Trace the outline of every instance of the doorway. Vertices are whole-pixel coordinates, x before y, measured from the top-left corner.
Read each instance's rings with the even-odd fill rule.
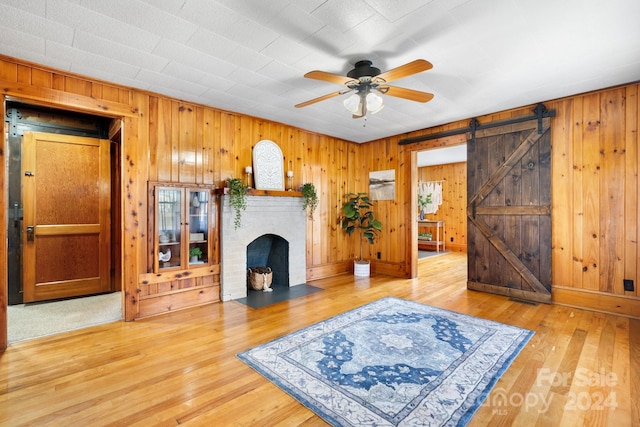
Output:
[[[447,147],[426,149],[417,152],[417,166],[416,177],[418,194],[416,198],[417,204],[413,207],[418,214],[418,241],[417,262],[421,260],[450,251],[466,252],[466,171],[467,149],[466,144],[460,144]]]
[[[8,203],[9,208],[7,265],[8,273],[8,305],[15,305],[33,301],[50,300],[120,291],[121,275],[119,264],[120,253],[119,244],[119,227],[110,224],[119,224],[119,130],[119,126],[112,126],[112,119],[14,102],[6,102],[6,135],[8,150]],[[75,261],[77,253],[86,253],[87,261]],[[41,227],[35,224],[44,219]]]

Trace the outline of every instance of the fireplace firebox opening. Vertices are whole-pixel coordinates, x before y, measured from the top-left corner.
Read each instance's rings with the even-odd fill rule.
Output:
[[[282,289],[290,287],[289,278],[289,242],[280,236],[273,234],[265,234],[257,238],[247,245],[247,251],[246,255],[247,261],[247,269],[258,267],[269,267],[272,271],[272,278],[271,289]]]

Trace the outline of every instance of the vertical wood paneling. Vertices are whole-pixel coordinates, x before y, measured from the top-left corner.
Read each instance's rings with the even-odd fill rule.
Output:
[[[199,142],[201,151],[201,160],[202,168],[201,179],[203,184],[211,185],[219,182],[219,177],[215,174],[219,174],[219,165],[216,169],[215,156],[216,141],[214,137],[215,123],[215,115],[212,109],[202,109],[202,129]]]
[[[217,114],[220,124],[220,137],[218,142],[220,146],[219,152],[220,162],[220,177],[223,182],[226,179],[234,176],[234,164],[233,160],[234,152],[234,138],[235,116],[224,112],[222,112]]]
[[[204,109],[201,107],[195,107],[194,122],[194,137],[193,135],[194,143],[194,181],[199,184],[203,183],[204,175],[206,169],[204,165],[203,139],[205,123],[204,120]]]
[[[195,107],[188,104],[180,103],[177,110],[178,120],[178,125],[179,131],[177,151],[178,163],[178,182],[187,183],[193,183],[197,182],[196,176],[197,164],[196,157],[197,159],[196,128],[196,118]]]
[[[640,113],[639,108],[640,98],[638,94],[638,86],[629,86],[626,91],[625,128],[626,153],[625,158],[625,183],[624,192],[625,196],[624,211],[624,278],[633,280],[636,285],[634,291],[622,291],[628,296],[638,296],[638,280],[640,280],[640,266],[638,262],[639,254],[638,249],[640,214],[639,208],[640,202],[640,197],[632,197],[638,195],[640,190],[639,186],[640,178],[638,174],[640,159],[640,154],[638,132],[638,126]]]
[[[326,252],[322,254],[322,263],[327,264],[336,260],[340,259],[341,255],[338,251],[337,241],[341,231],[340,227],[337,223],[338,219],[336,212],[335,206],[339,203],[337,191],[337,184],[340,180],[342,172],[342,153],[345,152],[341,149],[344,144],[332,138],[329,145],[330,161],[327,171],[319,189],[319,196],[321,203],[319,219],[319,223],[314,225],[314,235],[325,232],[327,237],[325,240],[324,245]]]
[[[171,126],[169,135],[171,139],[167,142],[170,146],[169,156],[170,162],[169,166],[170,176],[169,182],[180,182],[180,158],[181,160],[180,151],[181,138],[180,123],[180,101],[171,101],[170,106],[171,104]]]
[[[131,185],[135,187],[134,203],[136,203],[135,207],[130,211],[126,210],[125,212],[136,212],[134,223],[136,233],[135,238],[136,243],[132,249],[137,250],[135,267],[138,274],[144,273],[148,271],[148,267],[146,264],[147,254],[150,252],[147,244],[146,236],[147,224],[149,224],[148,209],[148,178],[150,173],[149,158],[149,145],[140,142],[149,140],[150,121],[149,108],[149,97],[142,94],[135,94],[132,100],[133,104],[138,112],[138,126],[137,133],[134,135],[135,141],[139,146],[135,149],[136,158],[131,157],[136,164],[134,169],[135,175],[130,177],[135,181],[133,182],[124,177],[125,182],[131,182]],[[128,148],[124,144],[123,149]],[[128,140],[128,142],[133,142],[133,140]]]
[[[157,100],[157,108],[154,113],[158,114],[150,119],[155,121],[154,131],[157,141],[150,141],[150,146],[155,148],[151,151],[155,153],[154,161],[155,169],[151,174],[157,181],[170,182],[172,178],[173,165],[172,158],[172,142],[173,138],[172,131],[172,101],[154,97],[153,103]]]
[[[559,138],[562,149],[568,155],[566,159],[557,158],[554,169],[566,172],[566,180],[560,181],[556,193],[558,197],[553,201],[556,214],[555,220],[560,224],[567,224],[567,227],[555,227],[554,237],[559,240],[558,246],[563,247],[567,245],[566,259],[559,256],[555,258],[556,262],[567,262],[559,265],[568,265],[569,256],[573,264],[572,277],[568,277],[563,274],[566,270],[561,268],[557,269],[556,284],[573,283],[575,288],[583,288],[585,267],[584,244],[584,205],[582,172],[584,168],[584,162],[582,149],[574,149],[574,141],[583,141],[583,98],[578,98],[572,103],[573,111],[566,111],[569,116],[573,113],[573,120],[564,138]],[[555,188],[556,181],[553,181],[553,188]],[[569,204],[564,203],[565,199]]]
[[[345,180],[345,176],[348,152],[347,153],[348,146],[345,144],[340,144],[336,143],[335,148],[333,174],[328,173],[326,188],[323,195],[323,199],[326,204],[326,215],[331,241],[329,245],[331,253],[327,255],[327,262],[334,262],[340,260],[345,259],[343,241],[338,237],[344,234],[341,228],[339,221],[341,213],[340,211],[343,201],[342,195],[344,194],[342,184]]]
[[[238,116],[236,122],[236,135],[234,151],[235,155],[234,170],[233,177],[245,177],[244,173],[246,166],[252,165],[252,149],[260,139],[262,134],[261,129],[261,124],[256,120],[246,116]]]
[[[582,233],[583,261],[583,272],[582,289],[599,290],[600,246],[600,181],[601,162],[599,137],[600,119],[600,94],[596,93],[585,97],[583,105],[582,144],[574,144],[574,149],[581,151],[583,161],[581,178],[583,183],[582,203],[583,207],[583,227],[580,231],[573,226],[573,233]]]
[[[305,156],[309,160],[306,162],[310,165],[309,172],[309,182],[317,183],[316,192],[320,191],[320,197],[324,189],[327,176],[328,158],[328,150],[326,144],[326,138],[318,136],[316,144],[308,144]],[[311,243],[311,265],[323,265],[326,261],[326,251],[328,247],[328,243],[326,239],[318,238],[322,236],[322,222],[313,221],[313,235],[317,239],[313,239]]]
[[[161,139],[159,134],[160,128],[158,124],[159,116],[159,101],[157,97],[150,97],[149,102],[149,139],[148,143],[149,157],[148,163],[149,170],[148,181],[160,181],[159,175],[158,158],[158,145]]]
[[[407,229],[406,225],[401,217],[403,213],[400,208],[401,204],[399,202],[403,197],[400,193],[398,183],[403,181],[398,166],[398,145],[391,142],[390,138],[386,138],[385,143],[386,160],[385,169],[393,169],[396,182],[395,195],[394,199],[387,202],[387,211],[386,215],[389,232],[386,239],[381,240],[384,244],[383,248],[386,251],[381,254],[385,260],[396,263],[398,259],[405,259],[405,250],[407,243],[406,237]]]
[[[139,184],[135,169],[139,158],[138,149],[139,119],[125,118],[123,122],[123,165],[122,176],[125,183],[123,190],[122,211],[123,231],[122,235],[123,243],[123,259],[122,263],[123,279],[123,289],[125,310],[125,320],[131,320],[138,315],[139,297],[136,292],[138,279],[138,268],[140,261],[146,259],[140,257],[138,240],[140,223],[137,217],[141,209],[146,208],[146,203],[139,202],[140,195],[138,189]],[[143,228],[147,225],[143,224]]]
[[[600,219],[600,226],[601,234],[599,259],[609,261],[601,265],[599,283],[599,290],[608,293],[623,294],[624,252],[624,209],[625,201],[624,186],[625,146],[623,138],[625,122],[623,89],[610,90],[601,99],[600,151],[602,160],[601,164]]]

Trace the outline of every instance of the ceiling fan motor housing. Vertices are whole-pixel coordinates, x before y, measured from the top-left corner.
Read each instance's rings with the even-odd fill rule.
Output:
[[[347,73],[348,77],[360,80],[363,77],[367,77],[371,78],[381,74],[380,69],[372,66],[372,61],[366,60],[362,60],[355,63],[355,68]]]

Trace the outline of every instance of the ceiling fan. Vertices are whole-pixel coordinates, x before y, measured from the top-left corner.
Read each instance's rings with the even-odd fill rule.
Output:
[[[369,112],[373,114],[383,108],[383,100],[378,94],[387,95],[424,103],[429,101],[435,96],[430,93],[394,86],[387,85],[389,82],[431,69],[433,67],[431,63],[422,59],[418,59],[385,72],[381,73],[380,69],[372,66],[372,61],[362,60],[355,63],[355,67],[344,76],[317,70],[306,73],[304,77],[343,85],[347,88],[295,105],[296,109],[351,92],[355,92],[351,96],[346,98],[343,103],[346,109],[351,112],[353,118],[363,118]]]

